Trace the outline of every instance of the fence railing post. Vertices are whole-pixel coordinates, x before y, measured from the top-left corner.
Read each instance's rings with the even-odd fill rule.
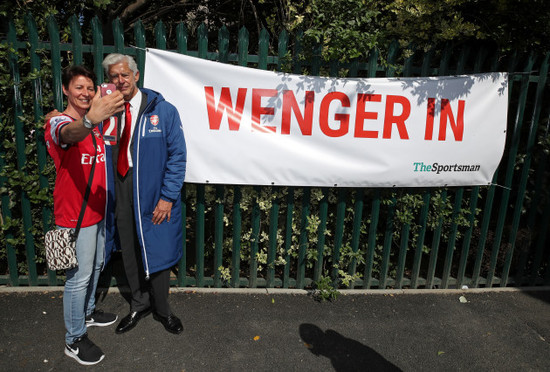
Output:
[[[360,188],[355,190],[355,199],[353,219],[353,224],[351,241],[351,245],[352,257],[349,264],[348,269],[348,274],[352,276],[356,274],[357,262],[357,253],[359,250],[359,246],[361,234],[361,228],[363,221],[364,197],[364,188]],[[350,289],[353,289],[355,286],[355,281],[350,283]]]
[[[231,286],[235,288],[240,287],[240,261],[241,243],[242,217],[241,204],[242,194],[241,187],[237,185],[233,187],[234,191],[233,204],[233,231],[232,254]]]
[[[74,65],[82,65],[83,63],[82,37],[80,23],[78,22],[78,18],[74,15],[72,15],[69,20],[71,32],[72,45],[73,61]]]
[[[136,51],[136,62],[138,66],[139,71],[141,71],[138,83],[138,87],[143,87],[144,76],[145,58],[146,38],[145,34],[145,30],[141,20],[137,21],[134,26],[134,33],[136,45],[138,49]]]
[[[204,286],[204,256],[205,234],[205,212],[206,208],[205,193],[205,184],[196,184],[197,191],[196,212],[196,224],[195,241],[196,263],[196,273],[195,271],[196,284],[199,288]]]
[[[184,183],[182,187],[181,193],[182,203],[181,201],[182,211],[182,239],[183,243],[182,250],[182,257],[178,264],[178,270],[177,277],[178,285],[184,287],[187,285],[187,248],[187,209],[187,185]]]
[[[526,105],[529,87],[529,78],[536,58],[532,54],[528,59],[524,69],[525,74],[521,77],[520,94],[518,101],[518,109],[514,121],[513,128],[513,132],[510,137],[511,145],[509,149],[506,170],[506,175],[503,192],[494,240],[492,248],[490,267],[487,277],[487,287],[492,287],[495,278],[497,262],[500,251],[500,247],[502,240],[507,212],[508,205],[514,172],[515,165],[523,123],[523,119]]]
[[[321,189],[322,194],[322,198],[319,202],[319,223],[317,235],[317,258],[315,262],[313,277],[313,282],[318,282],[321,278],[323,274],[324,253],[325,247],[326,236],[328,215],[328,205],[329,207],[328,199],[329,189],[325,187]]]
[[[125,53],[125,49],[124,28],[122,22],[120,19],[121,18],[117,18],[112,21],[112,28],[114,45],[114,49],[115,53],[119,53],[123,54]]]
[[[296,278],[296,287],[299,289],[303,289],[305,285],[306,258],[306,254],[308,243],[308,219],[310,212],[310,194],[311,196],[310,188],[304,187],[302,190],[302,207],[300,221],[300,227],[298,251],[297,269]]]
[[[206,24],[202,23],[198,28],[198,57],[203,59],[207,59],[208,49],[208,32]]]
[[[292,245],[293,224],[294,206],[294,196],[295,192],[294,187],[287,187],[287,197],[286,199],[287,203],[285,223],[284,251],[285,266],[283,273],[283,288],[289,288],[290,284],[290,269],[291,265],[290,252]]]
[[[48,179],[44,174],[47,162],[47,153],[44,138],[44,130],[41,128],[36,130],[35,134],[35,138],[37,149],[37,160],[39,175],[40,189],[47,189],[49,185]],[[41,70],[40,59],[37,53],[39,46],[37,27],[33,17],[29,13],[25,18],[29,35],[30,49],[31,68],[33,72],[38,72]],[[43,116],[41,79],[38,75],[33,81],[33,103],[34,119],[36,123],[39,123]],[[42,209],[42,223],[43,231],[46,232],[51,226],[52,211],[45,203]],[[48,269],[48,281],[49,285],[57,285],[56,272]]]
[[[218,32],[218,61],[222,63],[228,63],[229,57],[229,32],[226,26],[224,26],[226,25],[222,26]]]
[[[99,84],[105,80],[103,78],[104,74],[102,66],[103,54],[103,36],[101,24],[99,19],[97,16],[92,19],[91,27],[92,25],[92,38],[93,42],[92,49],[92,53],[94,60],[94,70],[97,79],[96,83]]]
[[[156,48],[158,49],[165,50],[167,45],[166,34],[166,29],[163,22],[162,21],[158,21],[155,25],[154,31],[155,33]]]
[[[223,265],[223,229],[224,223],[223,219],[224,215],[224,209],[225,191],[223,185],[216,185],[215,217],[214,238],[214,287],[219,288],[222,286],[221,268]]]
[[[13,117],[15,128],[15,138],[17,157],[17,168],[25,177],[28,173],[26,166],[24,122],[21,119],[23,115],[23,111],[21,91],[21,81],[18,63],[18,57],[16,53],[10,51],[9,56],[9,65],[13,80],[14,113]],[[38,283],[35,257],[34,238],[32,234],[31,203],[24,187],[21,192],[21,207],[23,222],[23,232],[25,240],[25,246],[27,262],[29,274],[29,285],[36,285]],[[8,40],[11,45],[15,46],[17,44],[15,26],[11,20],[8,27]]]
[[[11,286],[19,286],[19,277],[16,252],[16,249],[12,243],[14,236],[11,229],[4,231],[6,252],[9,274],[9,282]],[[2,219],[12,219],[12,214],[10,208],[10,198],[8,193],[2,193],[1,201]],[[4,169],[6,164],[5,160],[6,152],[4,146],[0,146],[0,169]],[[0,173],[0,188],[5,186],[7,178]],[[2,108],[0,105],[0,114],[2,114]]]
[[[181,22],[177,25],[176,29],[177,51],[182,54],[187,54],[187,53],[188,31],[183,22]]]
[[[266,288],[273,288],[275,285],[275,260],[277,252],[277,248],[278,224],[278,219],[280,203],[280,199],[278,195],[278,188],[272,186],[271,191],[271,202],[272,204],[270,212],[269,223],[269,238],[268,249],[267,272],[267,277]]]
[[[339,272],[340,260],[342,259],[341,254],[343,243],[344,228],[346,208],[347,191],[346,188],[339,187],[338,191],[338,195],[336,217],[336,222],[334,238],[334,243],[332,255],[332,266],[330,272],[333,283],[336,288],[338,286]]]
[[[363,289],[370,289],[373,284],[373,277],[374,255],[376,250],[377,230],[379,218],[381,199],[381,194],[380,189],[375,189],[371,204],[370,221],[368,233],[368,237],[367,250],[365,260],[365,267],[363,277]]]
[[[522,168],[516,200],[514,205],[518,206],[522,206],[524,201],[530,169],[533,149],[537,135],[537,131],[539,123],[540,114],[542,107],[542,100],[546,83],[548,71],[548,54],[541,64],[539,72],[539,78],[536,84],[536,88],[533,112],[530,121],[528,136],[527,140],[525,157]],[[514,252],[518,230],[522,213],[521,207],[514,208],[512,225],[508,241],[508,247],[505,256],[504,266],[501,278],[501,287],[507,286],[512,258]]]

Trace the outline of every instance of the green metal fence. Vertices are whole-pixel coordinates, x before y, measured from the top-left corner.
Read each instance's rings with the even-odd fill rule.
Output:
[[[138,21],[133,28],[133,36],[125,35],[120,21],[113,23],[114,45],[104,45],[100,21],[94,18],[91,25],[91,43],[85,45],[77,16],[69,20],[70,38],[62,43],[58,26],[53,18],[47,20],[48,35],[40,40],[34,18],[27,16],[25,35],[16,35],[14,23],[10,23],[7,40],[1,41],[13,48],[8,60],[13,86],[9,93],[12,106],[0,108],[0,114],[9,113],[2,121],[4,147],[0,150],[0,184],[3,225],[0,262],[0,284],[19,285],[58,285],[63,283],[63,273],[46,270],[43,260],[43,233],[51,224],[51,200],[43,196],[51,194],[51,161],[47,156],[40,128],[43,114],[53,108],[62,109],[61,69],[70,63],[85,63],[94,68],[99,82],[103,82],[101,62],[106,53],[119,52],[135,55],[139,68],[143,71],[146,47],[169,48],[179,53],[256,68],[282,70],[298,73],[375,77],[388,76],[437,76],[494,71],[510,72],[507,146],[492,186],[482,187],[391,189],[310,188],[185,184],[182,193],[184,200],[184,256],[174,271],[173,284],[180,286],[307,288],[326,276],[342,288],[433,288],[550,285],[549,252],[547,241],[550,218],[550,199],[545,185],[548,181],[549,117],[548,56],[511,54],[498,56],[485,45],[447,46],[405,55],[396,43],[391,45],[384,62],[375,50],[366,59],[344,64],[321,60],[319,46],[305,47],[301,32],[279,34],[276,48],[271,47],[268,32],[262,29],[257,45],[250,45],[248,31],[241,28],[234,53],[230,51],[230,35],[226,26],[219,29],[216,44],[206,26],[201,24],[193,39],[181,23],[169,41],[161,21],[154,27],[154,40],[147,40],[144,25]],[[31,195],[20,183],[36,182],[42,196]],[[33,106],[23,104],[23,90],[32,91]],[[111,284],[120,283],[116,266],[109,269]],[[39,77],[44,68],[52,69],[47,77]],[[7,171],[17,169],[17,183]],[[21,56],[27,56],[30,62],[21,64]],[[187,45],[196,45],[197,50],[189,50]],[[46,99],[46,91],[54,94]],[[29,152],[30,142],[36,146]]]

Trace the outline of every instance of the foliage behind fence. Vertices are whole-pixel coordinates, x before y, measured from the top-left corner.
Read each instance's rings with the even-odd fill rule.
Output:
[[[7,39],[2,41],[0,52],[3,60],[0,72],[0,133],[3,145],[0,150],[0,189],[2,209],[0,259],[0,283],[14,285],[56,285],[63,282],[62,273],[48,271],[44,263],[43,232],[52,225],[52,190],[55,173],[51,160],[47,157],[43,139],[43,114],[55,107],[62,111],[61,69],[72,63],[91,65],[102,83],[101,61],[105,55],[114,51],[134,55],[142,72],[146,46],[249,67],[315,75],[360,77],[403,76],[437,76],[495,71],[510,72],[507,146],[492,186],[484,187],[363,189],[274,187],[186,184],[182,190],[184,201],[184,256],[175,271],[173,282],[180,286],[287,287],[304,288],[327,278],[340,287],[361,288],[434,288],[550,284],[549,253],[547,242],[550,214],[549,195],[545,186],[548,180],[549,120],[548,55],[498,55],[486,44],[435,47],[429,51],[400,50],[397,43],[390,44],[381,58],[380,50],[372,50],[367,59],[343,63],[322,60],[319,46],[304,44],[301,31],[291,35],[284,31],[278,36],[276,47],[264,29],[260,34],[258,45],[249,45],[248,30],[240,29],[237,45],[231,45],[227,28],[222,27],[215,36],[203,24],[191,35],[181,23],[172,39],[168,39],[162,23],[157,23],[152,41],[139,21],[133,26],[133,35],[125,35],[120,21],[113,23],[115,45],[104,45],[100,23],[95,19],[90,30],[81,31],[77,16],[70,17],[69,26],[60,32],[52,17],[38,25],[30,14],[24,26],[10,23]]]

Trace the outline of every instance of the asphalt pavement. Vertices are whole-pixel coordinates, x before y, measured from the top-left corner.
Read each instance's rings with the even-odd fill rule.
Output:
[[[85,367],[64,355],[64,329],[62,311],[62,288],[38,287],[18,288],[0,287],[0,371],[181,371],[192,372],[215,371],[550,371],[550,288],[469,290],[344,291],[334,302],[317,302],[310,292],[297,290],[260,289],[252,290],[173,288],[169,299],[174,313],[181,318],[185,329],[181,335],[170,334],[151,316],[142,319],[134,329],[122,335],[114,334],[115,324],[108,327],[90,327],[88,335],[107,355],[97,366]],[[102,292],[98,299],[98,309],[119,314],[119,320],[129,312],[128,293],[116,287]]]

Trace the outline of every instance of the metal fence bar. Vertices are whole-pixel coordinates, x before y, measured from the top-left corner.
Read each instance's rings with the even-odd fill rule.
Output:
[[[380,189],[376,189],[372,201],[370,219],[368,237],[367,253],[365,261],[364,279],[363,284],[363,288],[370,289],[373,284],[374,286],[372,275],[373,271],[374,259],[374,255],[376,248],[376,236],[378,223],[379,219],[380,207],[381,200]]]
[[[461,288],[465,281],[465,273],[471,246],[471,242],[476,218],[477,203],[479,198],[480,188],[479,186],[474,186],[470,193],[470,197],[468,221],[468,227],[464,236],[457,276],[457,287]],[[483,63],[486,59],[488,53],[486,49],[482,49],[478,51],[472,72],[477,73],[481,71]]]
[[[459,213],[461,208],[464,190],[461,186],[455,192],[455,201],[452,215],[451,216],[451,232],[448,241],[446,254],[443,268],[441,287],[445,289],[449,287],[450,278],[451,274],[451,268],[453,256],[455,249],[456,238],[458,227],[457,221]]]
[[[158,49],[165,50],[166,48],[167,43],[166,36],[166,30],[164,25],[162,21],[158,21],[155,25],[154,30],[156,44],[156,48]]]
[[[114,47],[115,53],[119,53],[124,54],[124,28],[122,23],[120,19],[116,18],[118,19],[113,20],[112,24],[113,32]],[[156,46],[159,48],[161,47]]]
[[[54,98],[54,102],[55,108],[59,111],[63,111],[63,97],[61,81],[61,54],[59,33],[57,24],[54,17],[50,16],[47,21],[48,25],[48,31],[51,42],[52,75],[52,81]]]
[[[19,286],[20,282],[18,271],[16,250],[14,245],[12,243],[14,236],[12,232],[8,230],[5,235],[5,241],[7,260],[7,264],[9,272],[8,283],[13,286]],[[2,193],[1,201],[3,224],[12,219],[12,215],[10,207],[10,198],[8,193]],[[6,163],[4,159],[6,154],[5,147],[1,145],[0,150],[0,169],[5,169]],[[5,186],[7,179],[8,178],[0,174],[0,188]],[[2,113],[2,107],[0,107],[0,113]]]
[[[13,78],[14,100],[14,109],[13,118],[15,125],[15,139],[17,154],[17,168],[23,177],[27,177],[26,161],[24,124],[21,118],[23,115],[23,110],[21,96],[21,82],[19,70],[17,53],[9,52],[9,67],[12,73]],[[29,285],[37,285],[37,271],[35,258],[34,239],[32,233],[31,204],[26,191],[22,188],[21,193],[21,207],[23,218],[23,232],[25,240],[25,245],[26,257],[29,274]],[[14,23],[10,21],[8,32],[8,39],[11,45],[16,45],[16,36]]]
[[[536,284],[538,278],[538,274],[541,269],[542,262],[545,249],[545,243],[547,234],[543,233],[542,231],[546,231],[546,227],[550,225],[550,199],[541,196],[534,198],[537,204],[542,203],[542,216],[540,220],[536,219],[536,212],[537,208],[531,208],[531,216],[528,226],[531,231],[535,231],[536,221],[540,227],[541,233],[540,232],[536,238],[533,238],[535,244],[532,249],[533,253],[533,262],[527,278],[528,285],[532,286]],[[545,184],[545,177],[543,177],[544,171],[548,169],[548,153],[543,152],[543,155],[539,162],[539,166],[537,170],[537,194],[541,194]],[[546,119],[545,138],[548,138],[550,130],[550,113]],[[522,268],[527,264],[522,260],[523,265]],[[546,271],[550,271],[547,267]]]
[[[348,274],[352,276],[356,275],[357,267],[357,254],[359,250],[359,246],[361,234],[361,227],[363,223],[364,195],[364,189],[356,189],[355,195],[355,199],[353,225],[351,245],[352,256],[350,262],[348,270]],[[350,284],[350,289],[353,289],[355,285],[355,281]]]
[[[234,186],[233,189],[234,193],[233,204],[233,232],[232,257],[231,280],[231,287],[240,287],[240,258],[241,238],[242,220],[241,205],[240,205],[242,197],[241,186]]]
[[[292,228],[293,223],[294,207],[294,187],[289,187],[287,190],[287,205],[285,223],[284,253],[284,256],[283,256],[285,263],[283,274],[283,288],[290,288],[290,269],[291,265],[290,252],[292,245],[292,237],[293,233]]]
[[[465,285],[465,274],[470,248],[474,225],[476,217],[477,201],[478,201],[480,186],[476,186],[472,188],[470,193],[470,197],[468,221],[468,227],[465,233],[462,246],[458,271],[457,278],[457,287],[461,288],[464,283]]]
[[[182,54],[187,54],[188,33],[187,29],[183,23],[184,22],[180,22],[177,27],[176,29],[177,51]]]
[[[401,289],[403,285],[404,276],[406,259],[407,254],[409,237],[410,229],[410,225],[407,221],[402,226],[400,234],[401,234],[399,254],[398,258],[397,267],[396,277],[395,282],[395,286],[397,289]]]
[[[83,64],[83,58],[82,39],[81,28],[77,18],[74,14],[69,19],[70,31],[71,29],[72,46],[73,62],[75,65],[79,65]]]
[[[491,220],[497,180],[498,180],[499,168],[497,168],[493,177],[492,182],[487,192],[486,199],[483,210],[483,216],[476,256],[473,270],[471,283],[472,287],[477,288],[482,283],[481,272],[481,268],[483,261],[489,228]],[[499,64],[498,55],[495,54],[492,61],[490,71],[497,71]],[[513,71],[517,62],[516,54],[511,59],[509,65],[509,71]],[[509,97],[511,97],[513,88],[513,80],[509,80],[508,87],[509,93]]]
[[[541,158],[536,165],[535,176],[535,194],[528,212],[527,225],[527,230],[529,233],[529,242],[532,247],[521,249],[514,281],[518,285],[522,285],[530,279],[525,276],[525,272],[529,270],[527,266],[529,257],[533,257],[532,267],[537,267],[540,265],[539,256],[535,254],[538,238],[535,233],[535,229],[537,225],[539,214],[544,221],[544,214],[539,207],[543,206],[542,211],[546,209],[546,201],[543,188],[546,180],[545,171],[547,167],[548,157],[547,153],[542,150]],[[548,119],[546,120],[545,137],[547,137],[548,129]],[[541,226],[547,226],[547,224],[541,223]],[[527,273],[528,277],[531,274]]]
[[[328,195],[329,191],[328,188],[322,188],[321,192],[323,196],[319,203],[319,223],[317,237],[317,250],[316,259],[314,267],[313,280],[316,282],[320,280],[323,275],[323,266],[325,246],[326,238],[328,214],[328,209],[329,205],[328,200]]]
[[[523,205],[532,158],[532,152],[536,137],[542,103],[541,101],[545,86],[548,72],[548,54],[540,66],[540,77],[536,85],[536,89],[533,113],[530,121],[529,132],[526,147],[526,156],[523,163],[521,176],[519,184],[519,188],[515,204],[517,206]],[[501,280],[501,286],[507,286],[512,257],[514,250],[522,212],[520,208],[515,208],[513,215],[513,220],[506,252],[504,267]]]
[[[460,187],[455,190],[455,204],[451,221],[451,233],[448,242],[442,277],[442,282],[441,284],[442,288],[448,288],[451,277],[451,267],[456,246],[456,239],[458,231],[458,224],[457,220],[462,204],[464,192],[464,187]],[[470,50],[469,45],[464,45],[460,52],[457,65],[456,72],[457,76],[463,74],[466,68],[466,62],[468,58]]]
[[[514,167],[519,145],[524,113],[527,101],[527,97],[529,86],[529,74],[533,67],[535,61],[534,56],[530,56],[524,70],[525,74],[521,76],[520,95],[518,102],[518,108],[514,122],[513,132],[511,138],[511,146],[508,153],[508,160],[506,170],[506,176],[500,208],[501,212],[498,217],[495,237],[492,249],[490,267],[487,278],[487,287],[492,287],[494,281],[498,257],[504,229],[505,221],[507,214],[506,212],[508,204],[514,171]]]
[[[29,35],[30,48],[31,70],[38,76],[32,80],[33,92],[33,103],[34,121],[37,123],[41,122],[43,116],[41,80],[38,73],[41,71],[40,58],[37,53],[39,46],[37,27],[34,19],[28,14],[25,19]],[[40,188],[44,190],[49,187],[48,179],[44,174],[47,163],[47,154],[44,139],[44,131],[41,127],[35,130],[35,138],[37,149],[37,162],[39,174],[39,180]],[[42,210],[42,225],[43,231],[47,231],[51,226],[51,220],[52,216],[51,209],[44,203]],[[47,273],[49,285],[57,285],[57,281],[56,272],[48,269]]]
[[[204,59],[208,58],[207,57],[208,43],[208,33],[207,26],[203,23],[199,26],[198,31],[198,57]]]
[[[182,257],[178,263],[177,281],[179,286],[186,286],[187,284],[186,266],[187,260],[187,251],[186,247],[187,237],[187,185],[184,184],[182,188],[181,195],[182,201],[181,205],[182,213],[182,232],[183,248]]]
[[[136,62],[138,66],[138,71],[144,71],[145,61],[145,57],[146,39],[144,26],[140,20],[134,24],[134,36],[137,48],[136,53]],[[143,87],[144,73],[140,73],[138,84],[139,87]]]
[[[92,19],[92,39],[93,37],[92,53],[94,60],[93,68],[97,78],[96,83],[99,83],[103,81],[102,76],[104,75],[102,65],[101,65],[103,57],[103,35],[101,27],[101,22],[97,16]]]
[[[445,206],[447,198],[447,190],[445,189],[441,192],[439,200],[439,205],[435,207],[438,208],[439,215],[432,240],[428,270],[426,281],[426,287],[430,289],[435,285],[435,274],[437,263],[439,248],[443,225],[444,220],[443,213]]]
[[[221,269],[223,266],[223,226],[225,190],[223,185],[216,185],[215,217],[214,238],[214,287],[219,288],[222,286]]]
[[[279,34],[278,49],[278,56],[277,69],[278,71],[282,71],[282,61],[284,61],[288,51],[288,38],[289,38],[288,34],[286,30],[284,30]]]
[[[296,281],[296,285],[298,289],[303,289],[305,286],[306,259],[306,255],[308,240],[308,219],[310,212],[310,188],[302,188],[302,207],[300,221],[300,230],[298,250],[297,268]]]
[[[195,243],[195,254],[196,252],[195,263],[196,267],[195,274],[196,282],[198,287],[202,287],[204,283],[204,262],[205,230],[205,212],[206,208],[205,193],[205,184],[197,184],[196,187],[197,194],[196,199],[196,220]]]
[[[339,265],[341,257],[341,253],[343,244],[343,240],[345,217],[346,208],[347,188],[340,188],[338,191],[337,209],[336,216],[336,224],[335,229],[334,244],[332,258],[331,277],[334,285],[338,286],[339,269]]]
[[[302,70],[303,66],[301,55],[303,51],[303,46],[302,44],[304,35],[303,30],[300,29],[295,32],[294,36],[293,65],[293,72],[296,74],[302,74]]]
[[[384,238],[383,248],[382,255],[382,261],[380,277],[380,289],[385,289],[388,284],[388,272],[390,263],[390,259],[394,229],[394,220],[396,204],[397,203],[395,195],[392,195],[390,202],[388,206],[388,213],[386,219]]]
[[[420,212],[419,221],[420,229],[419,233],[414,257],[412,273],[411,278],[411,288],[415,289],[418,288],[420,280],[419,281],[419,276],[424,245],[425,240],[425,236],[427,228],[427,220],[430,203],[431,193],[428,191],[424,191],[422,198],[422,206]]]
[[[278,195],[278,187],[271,187],[271,201],[272,205],[270,210],[269,223],[269,237],[268,248],[267,271],[267,282],[266,286],[269,288],[273,288],[275,285],[275,260],[277,252],[278,238],[278,220],[280,205],[280,199]]]
[[[259,205],[258,198],[260,194],[260,189],[257,185],[254,188],[254,195],[251,216],[251,230],[252,228],[250,239],[250,253],[249,266],[250,272],[249,277],[250,287],[255,288],[257,287],[258,261],[259,246],[260,232],[260,209]]]
[[[258,68],[261,69],[266,70],[268,65],[269,41],[269,35],[268,31],[264,28],[263,27],[260,33],[259,42],[258,58],[259,58],[258,64]]]
[[[229,32],[225,24],[218,32],[218,61],[223,63],[227,63],[228,62],[229,54]]]

